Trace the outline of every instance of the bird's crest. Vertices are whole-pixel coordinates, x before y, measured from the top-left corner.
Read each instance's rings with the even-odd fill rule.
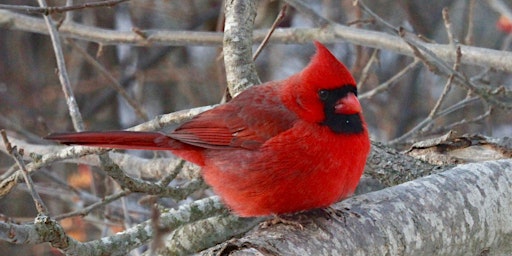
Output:
[[[309,64],[302,72],[302,81],[310,85],[325,89],[330,89],[345,85],[357,85],[351,74],[345,65],[338,60],[324,45],[317,41],[314,42],[317,49],[316,53],[312,58]]]

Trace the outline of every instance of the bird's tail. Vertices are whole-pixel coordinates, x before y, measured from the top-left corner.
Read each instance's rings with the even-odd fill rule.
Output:
[[[72,145],[80,145],[100,147],[106,148],[127,149],[154,150],[168,150],[179,149],[183,146],[182,143],[171,138],[162,133],[156,132],[143,132],[121,131],[114,131],[96,132],[63,133],[55,133],[45,137],[45,139],[56,141],[63,144]]]
[[[159,132],[144,132],[122,131],[106,131],[104,132],[89,132],[67,133],[55,133],[45,137],[45,139],[56,141],[63,144],[68,144],[91,146],[107,148],[124,149],[151,150],[169,150],[179,157],[203,167],[205,162],[202,148],[187,144]]]

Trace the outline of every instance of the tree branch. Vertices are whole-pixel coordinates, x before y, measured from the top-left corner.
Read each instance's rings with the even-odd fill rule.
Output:
[[[343,248],[343,255],[460,255],[473,254],[510,255],[512,251],[510,240],[512,236],[512,174],[512,160],[502,160],[462,165],[441,174],[433,175],[379,191],[350,198],[335,205],[333,210],[325,211],[321,210],[299,214],[296,219],[303,220],[304,230],[298,230],[293,226],[274,225],[266,229],[257,229],[242,238],[229,241],[200,254],[207,255],[213,251],[219,254],[229,250],[230,255],[252,255],[259,253],[269,255],[331,255]]]
[[[234,97],[249,87],[261,83],[257,75],[255,65],[252,56],[252,47],[253,43],[252,39],[254,19],[256,15],[256,1],[233,0],[225,1],[225,23],[223,45],[223,53],[226,71],[227,86],[232,97]]]
[[[218,32],[177,31],[161,30],[142,30],[147,37],[143,38],[131,31],[119,31],[82,25],[75,23],[66,23],[59,28],[60,36],[95,42],[103,45],[126,44],[133,44],[142,46],[165,45],[183,46],[187,45],[220,46],[223,41],[223,34]],[[400,37],[386,33],[349,27],[338,24],[324,28],[298,28],[276,29],[270,40],[271,43],[309,43],[315,39],[326,43],[345,42],[363,46],[387,50],[409,56],[415,56],[410,48]],[[461,45],[463,56],[461,63],[491,68],[512,73],[512,53],[497,50]],[[48,34],[41,19],[14,13],[0,9],[0,27],[10,29],[44,34]],[[452,61],[457,58],[452,45],[424,43],[425,47],[436,54],[438,58],[447,61]],[[255,30],[253,37],[253,42],[262,42],[269,30]]]
[[[128,0],[105,0],[107,1],[102,1],[90,3],[86,3],[78,5],[64,6],[51,6],[41,7],[18,5],[12,5],[0,4],[0,9],[23,11],[28,13],[35,14],[49,15],[55,13],[62,13],[66,12],[79,10],[87,8],[111,7],[123,2],[130,1]]]
[[[46,242],[51,242],[52,246],[60,249],[69,255],[125,255],[130,251],[148,242],[153,236],[150,220],[138,224],[122,232],[97,240],[82,243],[67,236],[60,225],[55,221],[47,217],[37,217],[34,224],[19,224],[0,222],[0,239],[14,243],[22,244],[36,244]],[[222,214],[226,214],[227,210],[220,202],[219,197],[212,197],[203,199],[187,204],[180,206],[177,210],[172,209],[160,215],[160,224],[172,230],[176,229],[185,224],[194,222],[215,215]]]
[[[84,125],[82,117],[71,87],[71,83],[68,75],[61,44],[60,37],[55,24],[50,16],[44,16],[43,18],[46,24],[52,43],[53,48],[55,55],[57,66],[58,75],[65,97],[68,108],[69,114],[71,118],[75,131],[84,131]],[[42,8],[47,8],[46,0],[38,0],[39,4]]]

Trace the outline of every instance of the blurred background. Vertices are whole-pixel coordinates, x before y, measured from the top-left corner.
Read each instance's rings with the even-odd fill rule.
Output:
[[[88,130],[125,129],[145,121],[144,117],[136,113],[119,94],[109,86],[110,81],[86,59],[82,49],[104,67],[128,92],[150,120],[154,116],[179,110],[219,103],[225,92],[225,75],[223,65],[221,46],[192,46],[182,47],[151,45],[138,46],[130,45],[103,46],[86,41],[70,39],[63,41],[65,59],[76,99]],[[51,132],[73,130],[56,69],[55,58],[49,36],[0,26],[0,126],[16,137],[35,143],[45,144],[41,137]],[[455,0],[429,1],[414,0],[410,1],[373,0],[366,3],[370,9],[394,26],[403,26],[408,30],[440,44],[446,44],[448,40],[441,9],[447,7],[451,18],[453,34],[457,42],[485,48],[509,51],[510,31],[506,26],[497,27],[501,14],[486,1]],[[132,1],[109,8],[83,9],[68,14],[67,20],[89,26],[123,31],[153,29],[203,31],[223,31],[223,2],[219,0],[187,1],[152,1]],[[401,136],[426,118],[443,91],[447,79],[430,72],[423,64],[419,63],[398,80],[387,90],[372,97],[361,99],[373,141],[389,142]],[[393,145],[402,150],[412,142],[454,130],[460,134],[475,133],[496,137],[510,136],[512,132],[512,115],[504,110],[493,108],[492,112],[475,122],[452,124],[480,116],[490,108],[487,104],[478,101],[435,121],[429,130]],[[268,44],[256,61],[258,74],[263,82],[285,78],[301,70],[308,62],[314,51],[313,43],[303,45]],[[366,22],[370,17],[352,5],[352,0],[305,1],[307,5],[325,17],[342,24],[350,24],[364,29],[389,32],[383,25],[376,22]],[[413,58],[381,49],[377,60],[370,68],[360,86],[360,95],[375,88],[395,75],[413,62]],[[21,222],[32,220],[36,213],[31,199],[21,185],[6,197],[0,199],[0,214]],[[375,49],[345,43],[327,44],[329,49],[353,71],[356,80],[360,81],[364,69]],[[105,236],[105,231],[99,227],[105,223],[100,217],[85,219],[79,218],[65,219],[62,224],[77,239],[85,241]],[[460,70],[469,77],[477,76],[491,88],[502,86],[511,89],[511,75],[477,66],[463,65]],[[65,167],[56,165],[68,184],[78,189],[90,190],[90,179],[95,175],[100,181],[103,176],[97,172],[92,175],[88,166]],[[52,180],[37,173],[33,178],[41,182],[43,198],[49,205],[53,214],[69,211],[68,203],[73,202],[73,197],[55,199],[55,194],[63,193],[57,188],[44,190],[45,185],[52,187]],[[258,2],[255,30],[269,28],[283,5],[283,1],[262,1]],[[33,247],[0,243],[2,253],[23,253],[18,255],[61,255],[43,244]],[[289,7],[287,14],[279,27],[315,27],[313,21]],[[443,106],[450,106],[470,96],[466,90],[453,86]],[[5,172],[15,163],[6,154],[0,154],[0,174]],[[111,217],[108,232],[116,232],[123,229],[122,220]],[[34,1],[4,0],[2,4],[23,5],[35,5]],[[108,193],[103,184],[96,184],[98,197]],[[63,6],[66,1],[48,1],[49,6]],[[142,209],[137,218],[144,219],[148,212]],[[51,16],[57,21],[65,19],[63,14]],[[45,171],[58,172],[52,168]],[[78,4],[86,1],[73,1]]]

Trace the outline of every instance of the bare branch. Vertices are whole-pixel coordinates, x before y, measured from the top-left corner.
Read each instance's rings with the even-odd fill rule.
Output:
[[[452,30],[452,26],[449,15],[448,9],[446,6],[442,11],[442,15],[448,38],[448,43],[453,46],[457,45],[456,44],[456,42],[454,40],[454,38]]]
[[[428,118],[433,118],[437,113],[441,105],[449,92],[450,91],[453,79],[453,75],[454,74],[450,75],[440,96],[438,100],[432,109],[428,116]],[[453,69],[456,71],[460,70],[459,69],[460,61],[462,56],[461,51],[459,46],[456,50],[457,54],[457,58],[455,63],[454,64]]]
[[[121,95],[132,108],[134,110],[135,114],[139,116],[142,120],[146,121],[150,120],[147,114],[141,105],[131,97],[128,93],[118,81],[118,80],[113,77],[102,65],[91,56],[81,47],[72,40],[68,40],[65,41],[69,44],[81,54],[86,61],[98,70],[100,74],[104,76],[109,81],[108,85]]]
[[[274,22],[269,30],[268,34],[265,37],[255,52],[253,56],[253,60],[256,60],[263,48],[267,45],[268,41],[273,33],[277,27],[286,16],[286,13],[288,5],[286,4],[284,4]]]
[[[124,173],[118,165],[113,162],[107,154],[101,154],[99,155],[102,167],[106,174],[112,178],[123,188],[133,192],[141,192],[153,195],[158,195],[164,197],[171,197],[178,200],[184,199],[187,196],[201,188],[206,188],[205,183],[199,179],[193,180],[186,184],[179,187],[179,188],[163,186],[135,178],[130,177],[124,174]]]
[[[357,87],[359,91],[364,83],[365,84],[367,80],[369,77],[370,70],[374,63],[377,62],[378,62],[380,51],[381,50],[375,49],[372,53],[369,59],[366,64],[362,70],[361,75],[358,80]],[[358,96],[361,97],[361,95]]]
[[[22,11],[32,14],[37,14],[48,15],[56,13],[61,13],[89,8],[112,7],[120,3],[125,2],[130,0],[107,0],[105,1],[101,1],[89,3],[86,3],[78,5],[65,6],[51,7],[41,7],[18,5],[12,5],[0,4],[0,9]]]
[[[471,97],[457,103],[439,112],[436,116],[436,118],[439,118],[447,115],[465,107],[476,102],[480,101],[480,97]],[[415,128],[413,128],[404,134],[399,137],[388,142],[389,145],[397,144],[405,140],[405,139],[418,132],[418,129],[428,127],[427,125],[433,120],[429,118],[426,118],[415,126]]]
[[[483,85],[477,84],[476,81],[472,81],[464,75],[450,67],[433,52],[428,49],[424,44],[415,39],[404,30],[401,30],[401,35],[409,46],[413,49],[417,57],[423,60],[430,70],[436,74],[447,77],[453,74],[453,81],[458,85],[474,93],[490,104],[503,109],[512,109],[512,92],[503,88],[503,90],[492,90]]]
[[[468,26],[467,29],[467,33],[464,39],[464,44],[467,45],[472,45],[474,44],[474,40],[473,36],[474,32],[474,12],[475,8],[476,0],[470,0],[469,3],[469,7],[468,18],[467,16],[468,22],[467,21]]]
[[[489,107],[485,112],[475,117],[469,119],[465,119],[465,118],[459,121],[445,126],[439,127],[431,131],[432,134],[436,134],[441,133],[452,130],[453,129],[458,126],[464,125],[470,123],[475,123],[481,121],[486,118],[487,118],[491,115],[492,111],[492,107]]]
[[[58,75],[66,100],[68,106],[68,110],[74,127],[75,131],[83,131],[84,127],[83,120],[77,103],[72,90],[65,63],[64,59],[64,55],[62,51],[62,47],[59,35],[56,27],[52,19],[48,16],[43,16],[52,42],[52,44],[54,51],[57,64],[58,71]],[[47,8],[46,0],[38,0],[40,7]]]
[[[444,115],[437,114],[440,108],[446,97],[450,91],[454,76],[455,75],[450,75],[439,98],[432,109],[427,117],[410,130],[401,136],[389,142],[391,144],[401,143],[406,140],[420,132],[426,130],[423,128],[431,126],[434,120]],[[457,59],[453,67],[454,70],[458,71],[460,63],[460,60],[462,56],[460,52],[460,47],[457,47]],[[460,106],[465,106],[464,104]]]
[[[317,26],[322,28],[332,24],[333,22],[326,18],[320,15],[319,15],[302,1],[300,0],[286,0],[287,3],[301,13],[309,17]]]
[[[76,216],[85,216],[87,215],[94,210],[103,207],[112,202],[118,199],[126,196],[130,194],[131,194],[131,192],[125,190],[112,195],[110,195],[104,198],[100,201],[99,201],[79,210],[72,212],[55,216],[54,219],[58,221],[59,220]]]
[[[414,61],[407,65],[407,66],[397,73],[392,77],[375,88],[362,94],[358,97],[361,99],[370,99],[374,96],[384,91],[388,90],[396,84],[396,81],[403,77],[406,74],[414,68],[416,67],[420,60],[416,59]]]
[[[37,192],[34,187],[34,183],[27,169],[22,157],[23,153],[23,149],[19,149],[15,146],[12,146],[7,136],[6,131],[2,129],[0,132],[6,149],[16,162],[20,169],[31,196],[33,200],[37,210],[40,215],[48,215],[48,209]]]
[[[145,30],[146,38],[142,38],[131,31],[119,31],[93,27],[72,23],[67,23],[58,28],[61,36],[99,43],[104,46],[118,44],[133,44],[142,46],[161,45],[169,45],[182,46],[189,45],[220,46],[223,41],[223,34],[218,32],[177,31],[161,30]],[[328,43],[332,43],[344,41],[359,45],[393,51],[403,55],[414,56],[413,52],[403,40],[396,36],[385,33],[349,27],[334,23],[332,26],[320,28],[296,28],[276,29],[269,41],[275,43],[310,43],[313,39]],[[460,63],[492,68],[512,73],[512,53],[496,50],[462,45],[461,49],[464,57]],[[18,30],[44,34],[49,34],[40,19],[0,10],[0,25],[12,30]],[[450,45],[423,43],[424,47],[435,53],[441,59],[446,61],[455,60],[453,49]],[[262,42],[269,30],[255,30],[253,40],[255,42]]]

